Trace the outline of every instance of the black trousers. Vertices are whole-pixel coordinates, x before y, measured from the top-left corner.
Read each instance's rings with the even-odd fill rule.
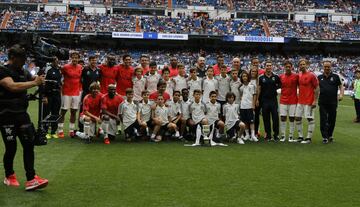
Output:
[[[3,160],[6,178],[14,173],[13,163],[17,148],[17,143],[16,138],[18,136],[23,148],[23,157],[24,167],[26,172],[26,176],[28,181],[33,179],[35,175],[34,164],[34,141],[33,143],[34,134],[30,135],[25,133],[21,128],[24,126],[31,124],[30,116],[26,113],[20,113],[22,114],[17,114],[9,116],[4,117],[0,117],[0,128],[3,140],[5,147],[5,152]]]
[[[261,107],[259,106],[260,107],[255,107],[255,111],[254,115],[255,113],[254,119],[254,123],[255,133],[258,134],[259,132],[260,116]]]
[[[273,133],[274,137],[277,137],[279,134],[279,122],[278,105],[277,100],[264,100],[261,105],[263,120],[265,130],[266,134],[266,138],[271,138],[271,121],[272,119]]]
[[[329,138],[333,136],[333,132],[335,127],[337,111],[337,104],[319,104],[320,118],[320,127],[321,133],[323,138]]]
[[[360,120],[360,100],[358,99],[354,99],[354,103],[356,112],[356,117],[359,122]]]
[[[61,104],[61,97],[60,93],[55,93],[47,97],[48,99],[48,104],[44,105],[44,109],[43,118],[50,114],[55,115],[59,115]],[[58,124],[56,123],[52,123],[51,126],[51,134],[55,134],[57,130],[58,126]],[[49,127],[49,125],[45,125],[45,130],[47,131]]]

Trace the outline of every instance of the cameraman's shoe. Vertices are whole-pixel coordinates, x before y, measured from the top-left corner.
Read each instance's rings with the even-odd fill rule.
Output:
[[[46,179],[40,178],[40,177],[36,175],[33,177],[35,178],[29,181],[26,181],[25,185],[25,189],[26,191],[30,191],[39,189],[44,188],[48,185],[48,180]]]
[[[59,132],[58,134],[58,138],[59,138],[63,139],[64,137],[64,132]]]
[[[18,187],[20,185],[16,178],[16,175],[14,174],[10,175],[9,177],[5,177],[4,182],[5,185],[10,186]]]

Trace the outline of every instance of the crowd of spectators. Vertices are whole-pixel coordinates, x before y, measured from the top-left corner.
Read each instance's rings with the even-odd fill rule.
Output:
[[[77,13],[77,21],[75,25],[75,31],[80,32],[135,32],[137,25],[142,32],[172,33],[181,34],[230,35],[255,36],[265,36],[263,24],[263,20],[257,19],[226,19],[222,18],[216,19],[212,19],[201,17],[185,16],[174,18],[163,16],[141,16],[136,20],[137,16],[124,13],[107,15],[103,14],[93,14]],[[280,21],[269,20],[269,28],[270,36],[275,36],[295,38],[315,39],[336,40],[353,40],[360,39],[360,26],[359,22],[352,22],[348,23],[338,22],[330,22],[326,20],[319,20],[312,22],[298,22],[290,20]],[[6,29],[65,31],[69,31],[69,26],[73,15],[65,13],[31,12],[15,11],[7,23]]]
[[[288,20],[290,21],[269,21],[270,31],[271,36],[293,37],[295,38],[318,39],[330,39],[341,40],[339,39],[347,40],[360,39],[360,26],[358,22],[345,23],[341,22],[338,23],[325,21],[305,22],[297,22]]]
[[[11,18],[7,21],[6,29],[15,30],[15,29],[28,30],[36,30],[59,31],[65,31],[69,30],[69,23],[72,17],[68,14],[64,13],[58,13],[56,12],[52,13],[44,12],[40,12],[26,11],[28,12],[21,11],[17,11],[11,14]]]
[[[218,9],[235,9],[241,11],[283,12],[296,11],[305,11],[308,9],[331,9],[339,12],[358,13],[360,9],[360,0],[171,0],[174,7],[186,8],[188,6],[212,6]],[[168,0],[88,0],[92,4],[101,4],[125,7],[168,7]],[[62,2],[62,0],[0,0],[0,2],[13,3],[25,3]]]

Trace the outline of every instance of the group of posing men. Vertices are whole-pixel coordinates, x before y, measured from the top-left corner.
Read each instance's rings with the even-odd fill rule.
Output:
[[[149,62],[150,58],[145,55],[141,56],[139,66],[133,67],[131,56],[123,55],[121,64],[116,65],[116,56],[112,54],[107,55],[105,64],[97,65],[97,56],[90,56],[88,65],[83,68],[78,62],[80,57],[78,52],[72,52],[70,62],[59,69],[57,61],[47,73],[47,79],[56,80],[59,84],[54,85],[48,84],[46,98],[48,113],[58,113],[61,104],[61,112],[62,118],[58,124],[54,124],[48,138],[55,137],[64,138],[64,116],[69,108],[71,113],[69,128],[70,137],[75,137],[75,127],[76,113],[80,106],[79,125],[84,127],[76,135],[86,139],[101,134],[104,138],[104,143],[108,144],[116,136],[119,124],[123,125],[126,140],[130,140],[139,136],[147,136],[153,141],[161,141],[165,135],[181,139],[186,138],[195,138],[198,145],[202,137],[210,137],[216,141],[220,141],[224,136],[243,145],[245,140],[258,141],[259,137],[259,117],[262,113],[265,133],[264,138],[269,141],[285,141],[287,137],[290,142],[311,143],[312,138],[315,127],[315,108],[318,102],[320,109],[320,127],[324,143],[332,142],[335,124],[337,102],[342,99],[344,92],[340,78],[331,71],[331,61],[323,61],[323,74],[318,77],[307,69],[309,64],[304,58],[297,63],[299,72],[295,73],[293,63],[289,61],[284,61],[284,73],[279,76],[272,72],[272,61],[266,61],[264,70],[259,68],[260,63],[258,58],[252,58],[249,70],[242,70],[240,66],[240,58],[233,58],[232,67],[226,67],[223,56],[218,56],[216,65],[207,67],[205,57],[199,57],[198,62],[186,73],[185,66],[177,61],[176,57],[170,58],[170,64],[159,71],[156,62]],[[308,130],[307,137],[303,135],[302,117],[308,120]],[[204,126],[210,126],[210,134],[203,132]],[[280,98],[280,105],[278,105],[278,89],[281,89]],[[295,125],[297,129],[298,138],[294,138]],[[287,121],[289,125],[289,133],[286,137]]]

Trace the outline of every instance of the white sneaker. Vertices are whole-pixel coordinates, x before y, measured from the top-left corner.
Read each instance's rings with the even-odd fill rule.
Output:
[[[301,144],[310,144],[311,143],[311,139],[308,138],[302,141],[301,140]]]
[[[242,138],[238,138],[237,142],[239,143],[237,144],[245,144]]]
[[[280,140],[280,142],[285,142],[286,139],[285,136],[282,136]]]
[[[176,138],[180,137],[180,135],[179,131],[176,131],[175,136]]]
[[[140,135],[137,129],[134,129],[135,136],[139,137]]]
[[[85,135],[86,134],[78,131],[74,134],[77,134],[75,135],[81,139],[85,139],[88,137]]]
[[[295,140],[291,137],[290,136],[288,142],[293,143],[291,142],[296,142],[296,140]]]
[[[250,136],[251,135],[247,134],[243,137],[241,138],[245,141],[250,140]]]
[[[256,142],[258,142],[258,140],[256,136],[252,136],[251,139],[251,141]]]

